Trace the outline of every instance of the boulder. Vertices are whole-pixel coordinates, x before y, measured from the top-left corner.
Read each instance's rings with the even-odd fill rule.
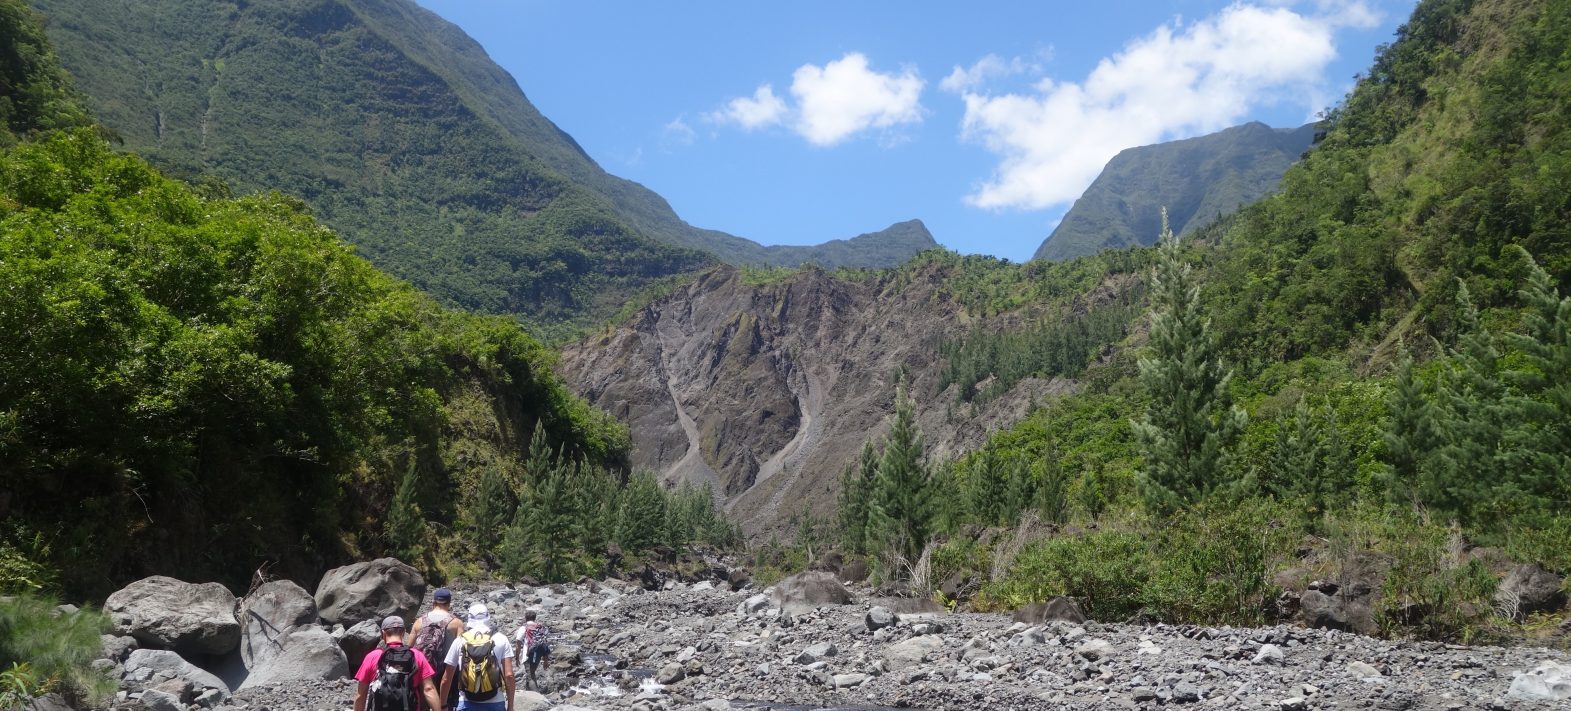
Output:
[[[1511,570],[1498,587],[1494,598],[1495,608],[1517,619],[1536,612],[1553,612],[1562,608],[1567,602],[1561,577],[1533,563],[1520,564]]]
[[[735,568],[730,571],[727,577],[727,582],[733,592],[740,591],[752,583],[752,576],[746,569],[740,568]]]
[[[185,704],[177,697],[170,693],[158,690],[148,690],[143,692],[140,699],[141,705],[150,711],[185,711]]]
[[[822,606],[850,604],[851,600],[850,594],[831,572],[820,571],[807,571],[782,579],[774,588],[774,599],[776,604],[788,616],[797,616]]]
[[[1550,660],[1530,671],[1517,674],[1510,685],[1507,695],[1515,698],[1550,701],[1560,701],[1571,700],[1571,667]]]
[[[234,613],[236,599],[223,585],[216,583],[194,584],[163,576],[152,576],[132,583],[109,596],[104,606],[117,634],[131,636],[144,645],[197,654],[222,655],[236,648],[242,634]]]
[[[118,664],[124,661],[131,651],[138,649],[139,645],[134,637],[105,634],[100,636],[101,642],[101,658],[110,660]]]
[[[737,610],[738,614],[747,615],[752,615],[768,607],[771,598],[769,594],[759,593],[748,598],[739,604]]]
[[[1096,638],[1092,638],[1075,647],[1074,652],[1090,661],[1097,661],[1112,656],[1117,652],[1117,648],[1107,640]]]
[[[245,668],[251,669],[270,659],[282,650],[282,642],[289,632],[298,626],[313,624],[317,621],[317,607],[315,599],[305,590],[291,581],[281,580],[267,582],[242,599],[240,609],[242,632],[240,651]]]
[[[1351,599],[1341,591],[1333,596],[1319,590],[1310,589],[1301,594],[1299,605],[1303,621],[1308,627],[1340,630],[1370,635],[1378,631],[1372,610],[1367,603],[1358,599]]]
[[[890,670],[899,670],[918,665],[926,661],[929,655],[935,653],[943,647],[942,639],[936,635],[920,635],[886,647],[883,653],[883,658]]]
[[[261,660],[242,684],[241,690],[269,684],[296,684],[304,681],[337,679],[347,676],[349,672],[346,656],[329,633],[319,627],[301,626],[293,629],[285,636],[281,650],[272,656]]]
[[[518,689],[514,696],[515,711],[544,711],[553,707],[551,701],[544,695],[532,690]]]
[[[840,579],[848,583],[860,583],[868,580],[869,572],[867,562],[863,559],[858,558],[847,563],[840,568],[839,575]]]
[[[1053,621],[1062,621],[1074,624],[1083,624],[1087,619],[1079,604],[1070,597],[1056,596],[1042,603],[1032,603],[1017,609],[1012,616],[1015,621],[1030,624],[1042,624]]]
[[[173,677],[186,680],[196,690],[216,689],[226,697],[230,690],[226,684],[215,675],[187,662],[176,653],[168,650],[138,649],[130,652],[124,664],[124,678],[133,682],[153,678],[164,672]]]
[[[673,684],[685,678],[685,670],[682,665],[673,662],[668,664],[663,667],[656,673],[655,678],[656,682],[665,685]]]
[[[897,615],[886,608],[881,606],[874,606],[868,611],[864,617],[864,623],[869,631],[875,631],[892,626],[898,623],[899,619]]]
[[[338,645],[345,655],[350,669],[358,669],[359,665],[366,655],[380,644],[381,638],[379,621],[368,620],[356,624],[338,637]]]
[[[341,623],[350,626],[366,620],[377,620],[390,615],[401,615],[407,622],[413,619],[426,592],[427,586],[422,576],[413,568],[393,558],[383,558],[372,561],[357,563],[331,570],[323,577],[316,590],[315,599],[321,620],[329,624]]]

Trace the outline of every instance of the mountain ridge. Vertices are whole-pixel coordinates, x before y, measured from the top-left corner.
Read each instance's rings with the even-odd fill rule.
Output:
[[[1318,124],[1312,123],[1296,128],[1273,128],[1255,120],[1203,136],[1125,149],[1111,159],[1034,254],[1033,259],[1060,260],[1089,254],[1101,249],[1152,245],[1161,228],[1160,210],[1165,207],[1174,232],[1183,236],[1274,191],[1285,171],[1311,146]]]

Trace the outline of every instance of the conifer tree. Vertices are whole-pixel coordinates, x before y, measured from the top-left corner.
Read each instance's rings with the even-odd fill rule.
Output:
[[[617,535],[618,543],[626,550],[643,550],[660,542],[665,516],[665,498],[654,475],[648,472],[636,472],[629,479],[621,497]]]
[[[1010,476],[993,447],[986,447],[973,459],[966,481],[966,490],[970,519],[985,525],[1004,525],[1010,523],[1012,517],[1009,512]]]
[[[1168,515],[1204,497],[1229,480],[1230,450],[1245,425],[1246,413],[1232,404],[1228,389],[1231,374],[1222,366],[1199,300],[1200,291],[1187,264],[1183,260],[1181,245],[1168,226],[1164,209],[1159,257],[1150,282],[1152,309],[1149,354],[1139,360],[1139,381],[1151,399],[1145,414],[1133,427],[1145,459],[1136,483],[1147,506],[1160,515]]]
[[[482,471],[477,496],[471,508],[473,521],[478,535],[487,537],[495,535],[504,530],[512,521],[518,503],[500,468],[494,463],[485,466]]]
[[[846,551],[852,553],[862,553],[864,544],[868,509],[868,492],[861,481],[860,470],[852,464],[847,464],[841,475],[841,488],[838,500],[837,512],[841,544]]]
[[[959,527],[966,515],[967,505],[963,497],[956,472],[957,463],[951,459],[937,463],[933,466],[928,478],[927,489],[929,533],[952,533]]]
[[[417,561],[425,555],[424,542],[426,527],[422,512],[417,500],[418,484],[417,466],[412,456],[397,489],[386,520],[385,529],[391,551],[396,557],[407,562]]]
[[[1068,477],[1054,448],[1049,448],[1049,454],[1035,464],[1037,481],[1033,504],[1041,520],[1047,523],[1062,523],[1067,520],[1068,508]]]
[[[1418,483],[1427,465],[1426,461],[1438,445],[1434,422],[1434,409],[1415,375],[1412,358],[1405,355],[1397,368],[1394,388],[1387,400],[1388,415],[1383,434],[1386,488],[1392,499],[1406,503],[1418,503]]]
[[[928,530],[928,502],[927,471],[923,461],[923,440],[915,419],[915,407],[902,382],[897,388],[895,416],[876,475],[875,493],[872,500],[870,537],[885,548],[913,562],[926,542]]]
[[[1571,297],[1562,297],[1548,273],[1519,245],[1513,249],[1529,271],[1525,287],[1518,293],[1527,309],[1523,321],[1523,333],[1507,335],[1507,341],[1520,355],[1520,364],[1503,374],[1517,390],[1506,402],[1515,412],[1515,424],[1505,436],[1505,449],[1511,453],[1508,462],[1531,515],[1540,519],[1562,510],[1571,500]],[[1540,521],[1528,520],[1526,525],[1537,525]]]

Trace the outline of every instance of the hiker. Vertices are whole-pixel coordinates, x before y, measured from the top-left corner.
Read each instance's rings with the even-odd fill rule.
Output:
[[[404,645],[405,625],[402,618],[396,615],[385,618],[381,624],[381,637],[385,647],[372,650],[364,659],[355,676],[358,685],[353,704],[354,711],[419,711],[422,696],[425,708],[434,711],[444,711],[434,683],[434,671],[427,657],[420,651]]]
[[[549,645],[549,630],[542,623],[538,622],[534,611],[527,611],[525,615],[525,623],[514,633],[515,658],[522,657],[526,659],[527,676],[529,687],[538,690],[536,679],[536,669],[543,660],[549,669],[551,649]]]
[[[452,592],[444,587],[436,590],[433,596],[433,608],[415,621],[410,632],[411,646],[423,652],[433,665],[437,681],[443,677],[446,667],[446,655],[453,642],[461,636],[465,628],[464,623],[451,609]],[[452,709],[457,707],[457,695],[445,695],[443,699],[446,709]]]
[[[445,658],[446,667],[442,680],[442,693],[445,698],[456,684],[459,690],[458,711],[514,711],[513,649],[504,634],[493,631],[488,609],[483,603],[476,602],[470,606],[464,632],[450,647]]]

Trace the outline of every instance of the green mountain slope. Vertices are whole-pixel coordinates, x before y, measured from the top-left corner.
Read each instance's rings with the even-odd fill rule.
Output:
[[[37,131],[86,125],[90,123],[81,98],[62,69],[34,11],[22,0],[4,0],[0,5],[0,147],[12,145],[21,137]]]
[[[256,2],[145,0],[106,4],[89,0],[44,0],[35,4],[49,16],[50,35],[101,121],[124,137],[126,146],[180,177],[216,176],[241,194],[273,188],[302,197],[322,221],[338,230],[376,264],[453,305],[484,312],[517,314],[536,324],[595,321],[652,279],[699,268],[713,260],[700,249],[739,261],[792,253],[685,226],[657,195],[605,173],[566,135],[532,107],[514,82],[456,27],[404,0],[267,0]],[[901,259],[910,253],[897,249],[886,258]]]
[[[1160,209],[1166,207],[1174,233],[1186,234],[1275,190],[1283,173],[1310,147],[1317,125],[1312,124],[1294,129],[1273,129],[1256,121],[1201,137],[1123,150],[1114,157],[1068,212],[1032,258],[1059,260],[1090,254],[1103,249],[1153,244],[1161,228]]]

